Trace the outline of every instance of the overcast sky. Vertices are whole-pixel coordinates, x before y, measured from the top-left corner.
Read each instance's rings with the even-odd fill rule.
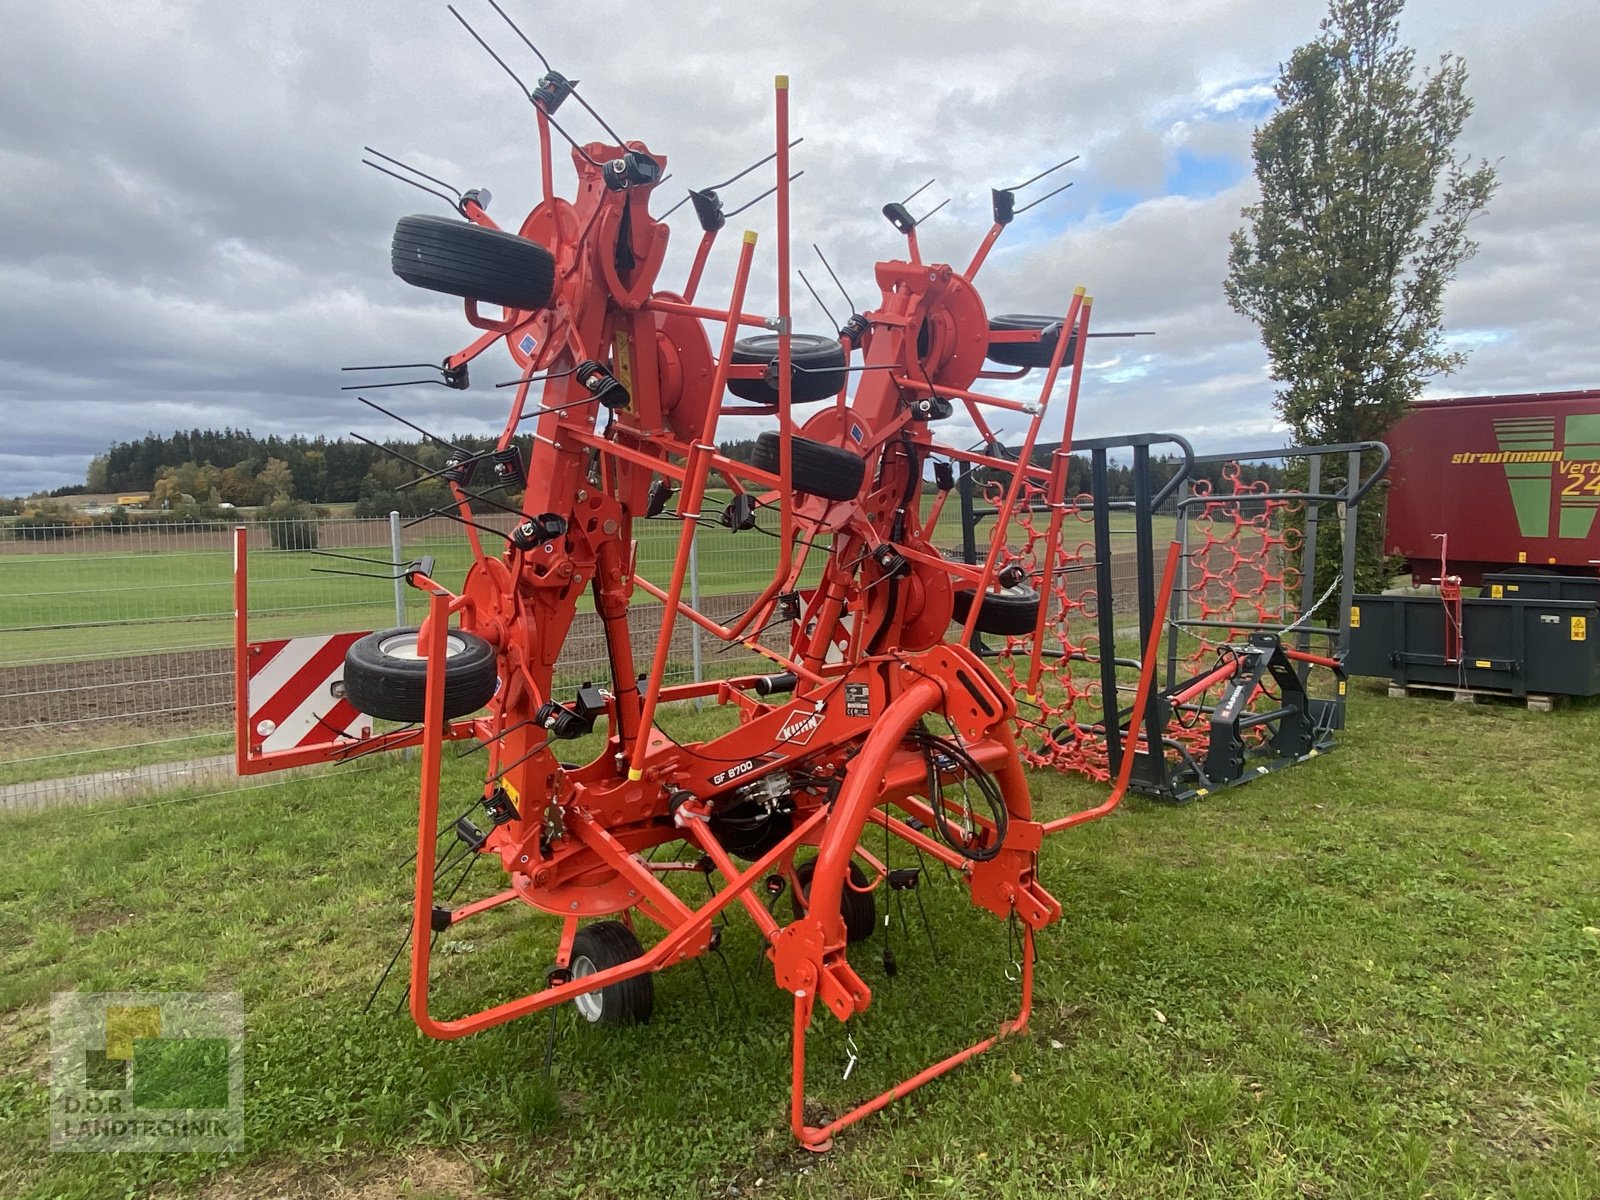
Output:
[[[396,216],[446,208],[358,163],[366,143],[458,185],[493,189],[492,215],[513,228],[538,195],[532,109],[439,3],[278,0],[0,0],[0,496],[83,481],[88,459],[115,441],[186,427],[244,427],[263,434],[393,433],[341,391],[340,365],[438,360],[470,340],[457,302],[403,285],[388,270],[388,241]],[[781,4],[507,0],[507,10],[615,128],[669,159],[667,193],[722,180],[772,148],[772,75],[791,75],[795,165],[795,260],[815,281],[809,243],[820,242],[860,307],[870,306],[873,261],[904,253],[879,208],[937,176],[912,208],[952,199],[921,231],[925,258],[964,265],[988,224],[988,192],[1076,152],[1071,189],[1016,220],[978,281],[989,311],[1061,311],[1078,283],[1094,294],[1096,329],[1154,329],[1156,337],[1094,345],[1077,424],[1082,436],[1162,429],[1186,433],[1205,451],[1281,444],[1264,357],[1252,325],[1229,311],[1221,293],[1228,234],[1253,196],[1248,138],[1267,112],[1279,63],[1314,34],[1325,5],[1304,0],[1014,0],[1006,4],[804,0]],[[1447,322],[1469,365],[1429,389],[1435,396],[1600,386],[1600,112],[1592,89],[1600,10],[1594,0],[1411,0],[1401,30],[1425,63],[1450,50],[1465,56],[1476,106],[1461,147],[1499,162],[1501,189],[1473,232],[1483,247],[1447,296]],[[419,423],[469,433],[504,421],[509,360],[486,357],[470,392],[395,388],[384,395]],[[456,4],[530,83],[541,69],[483,0]],[[751,307],[773,307],[771,200],[733,221],[763,233]],[[699,232],[687,206],[678,213],[662,287],[680,283]],[[723,236],[701,298],[725,296],[738,237]],[[796,283],[797,330],[828,332],[827,322]],[[729,209],[767,186],[753,177],[725,193]],[[572,104],[560,114],[585,140],[599,133]]]

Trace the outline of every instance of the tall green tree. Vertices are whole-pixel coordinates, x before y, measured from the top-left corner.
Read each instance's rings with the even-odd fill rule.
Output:
[[[1261,201],[1242,210],[1248,224],[1233,234],[1225,292],[1233,309],[1258,323],[1278,392],[1275,405],[1302,445],[1377,439],[1393,425],[1429,377],[1454,370],[1465,358],[1446,342],[1441,308],[1446,287],[1478,247],[1468,234],[1470,221],[1486,207],[1497,182],[1493,166],[1458,153],[1454,146],[1472,109],[1464,61],[1446,54],[1435,67],[1417,70],[1415,51],[1399,42],[1398,24],[1405,0],[1333,0],[1316,39],[1296,49],[1275,87],[1279,108],[1253,135],[1253,154]],[[1378,525],[1364,522],[1359,542],[1363,587],[1379,577]]]

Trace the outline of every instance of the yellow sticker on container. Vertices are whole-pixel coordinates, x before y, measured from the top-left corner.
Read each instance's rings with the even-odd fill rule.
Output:
[[[1503,598],[1504,590],[1500,584],[1491,585],[1490,592],[1491,599],[1498,599]]]
[[[1492,669],[1492,662],[1489,660],[1475,660],[1475,666],[1482,669]]]
[[[1571,640],[1575,642],[1585,641],[1587,634],[1587,618],[1582,616],[1573,616],[1571,620]]]
[[[1525,551],[1518,552],[1518,562],[1524,564],[1527,562],[1527,555]]]
[[[1360,606],[1352,606],[1350,613],[1350,626],[1352,629],[1360,627]]]
[[[1338,684],[1338,694],[1341,696],[1345,696],[1347,691],[1347,682],[1342,680]]]

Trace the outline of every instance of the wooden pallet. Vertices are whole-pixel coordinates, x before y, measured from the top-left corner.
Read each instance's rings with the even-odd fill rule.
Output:
[[[1509,692],[1487,689],[1459,687],[1451,685],[1414,683],[1401,685],[1391,683],[1388,688],[1388,697],[1397,698],[1428,696],[1447,696],[1457,703],[1477,704],[1486,701],[1524,701],[1529,711],[1548,712],[1565,704],[1571,698],[1562,694],[1529,693],[1524,697],[1516,697]]]

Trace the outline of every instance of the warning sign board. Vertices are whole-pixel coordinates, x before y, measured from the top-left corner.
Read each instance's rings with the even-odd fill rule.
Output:
[[[360,631],[250,643],[248,647],[248,710],[247,733],[250,758],[366,737],[371,735],[371,719],[357,711],[344,696],[342,680],[346,650],[367,632]]]

